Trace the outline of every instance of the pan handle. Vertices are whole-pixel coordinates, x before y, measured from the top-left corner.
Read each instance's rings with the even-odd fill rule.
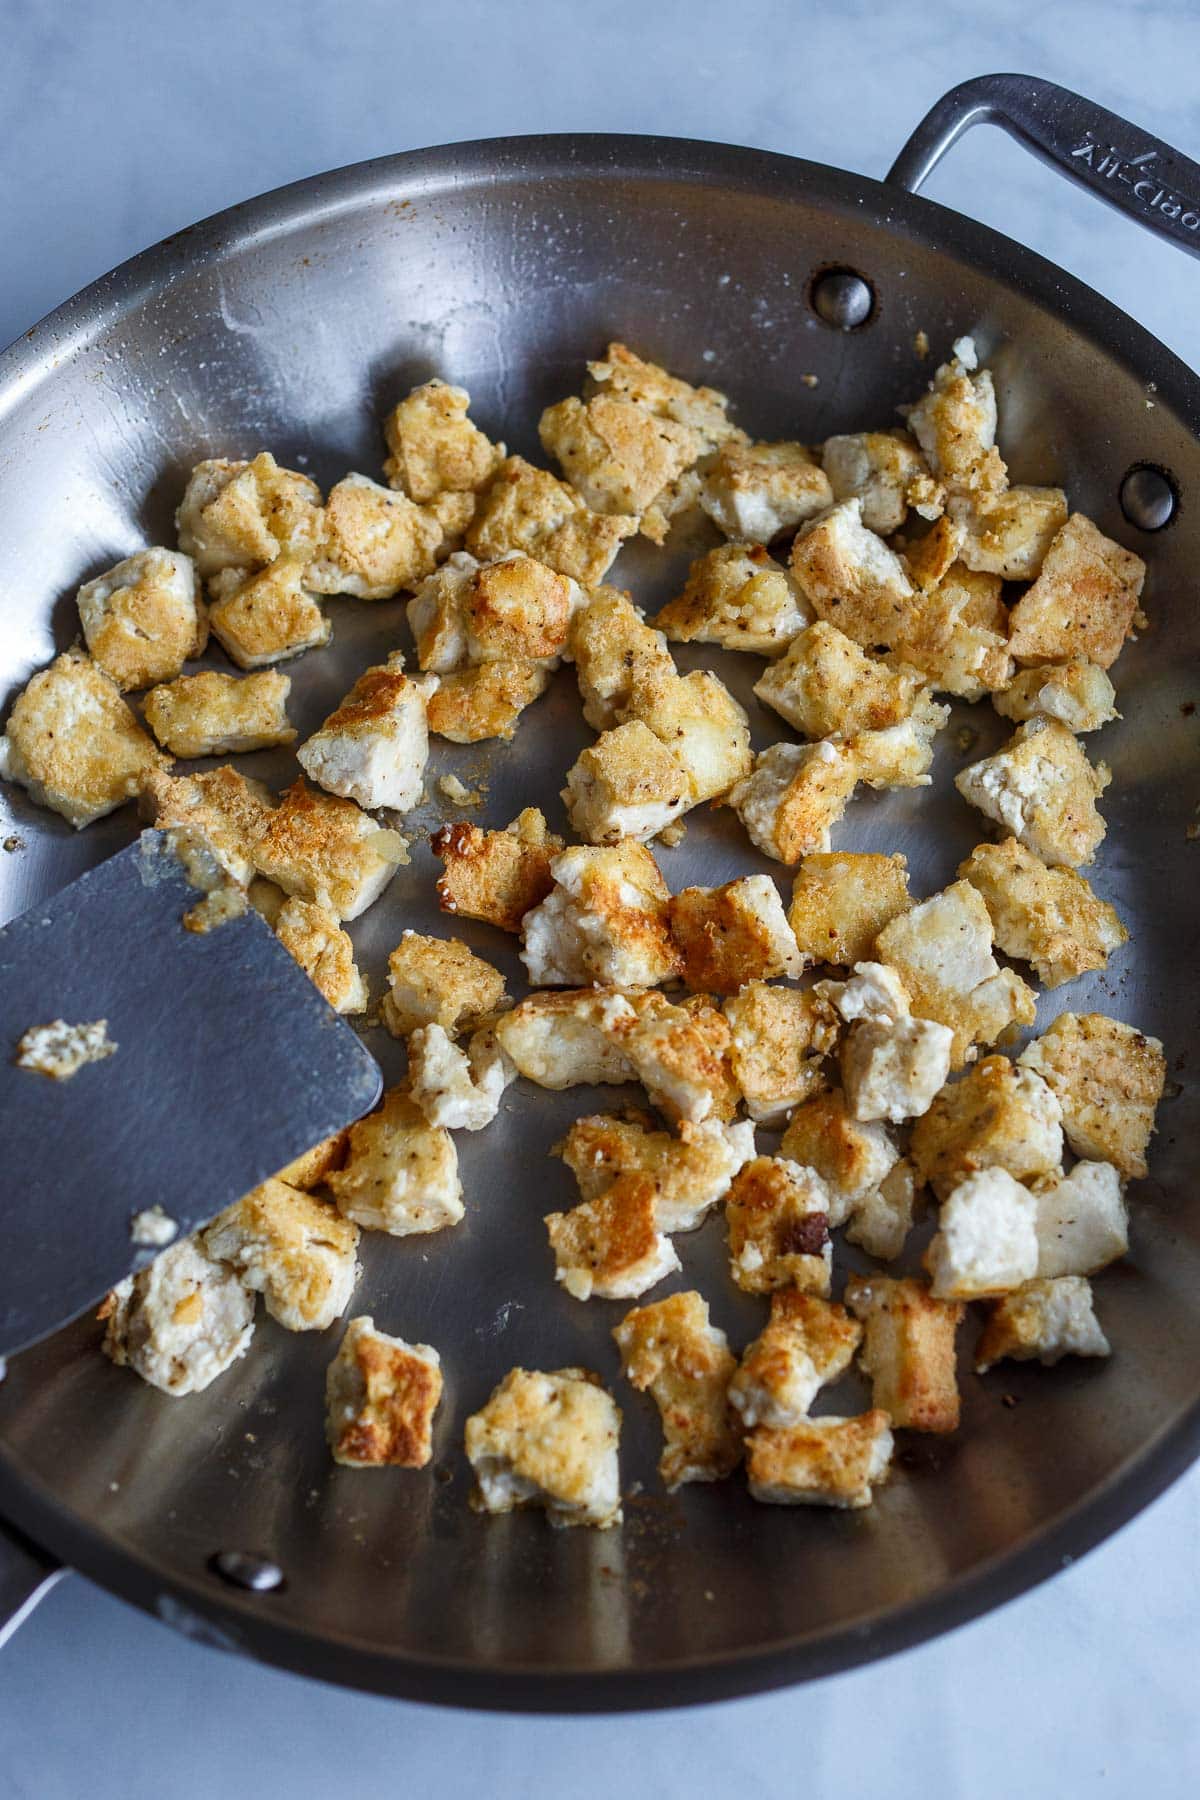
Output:
[[[69,1571],[9,1525],[0,1520],[0,1651],[40,1601]]]
[[[1200,166],[1144,130],[1071,91],[1036,77],[1010,73],[981,76],[964,82],[943,96],[916,126],[885,179],[916,193],[946,152],[966,130],[984,121],[999,125],[1040,159],[1179,248],[1200,256]]]

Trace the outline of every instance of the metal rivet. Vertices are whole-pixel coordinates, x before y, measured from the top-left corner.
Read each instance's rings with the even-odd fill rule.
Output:
[[[819,317],[836,330],[849,331],[864,325],[874,310],[874,295],[870,286],[862,277],[848,269],[836,269],[821,275],[812,286],[811,302]]]
[[[268,1558],[255,1554],[236,1551],[222,1551],[214,1554],[210,1560],[210,1567],[229,1584],[260,1593],[275,1591],[285,1586],[285,1577],[279,1566]]]
[[[1162,469],[1150,464],[1140,464],[1132,467],[1122,480],[1119,491],[1120,504],[1127,520],[1141,531],[1154,532],[1161,530],[1173,520],[1178,504],[1178,496],[1173,483]]]

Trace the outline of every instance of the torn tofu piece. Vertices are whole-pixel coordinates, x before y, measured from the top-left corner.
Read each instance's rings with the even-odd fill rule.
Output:
[[[871,1256],[881,1261],[892,1261],[901,1254],[913,1225],[917,1195],[915,1176],[911,1162],[902,1158],[894,1166],[877,1189],[867,1194],[856,1206],[846,1230],[846,1239],[860,1246]]]
[[[1128,1253],[1128,1217],[1120,1173],[1109,1162],[1079,1161],[1065,1177],[1057,1170],[1033,1184],[1037,1207],[1036,1226],[1039,1248],[1038,1277],[1089,1276]]]
[[[70,1080],[87,1064],[105,1060],[117,1052],[119,1045],[109,1038],[106,1018],[72,1024],[59,1017],[48,1023],[29,1027],[18,1041],[12,1060],[15,1066],[39,1073],[57,1081]]]
[[[676,1133],[649,1129],[642,1123],[609,1115],[593,1115],[577,1119],[555,1151],[573,1172],[584,1201],[596,1200],[623,1176],[636,1175],[650,1180],[654,1191],[654,1218],[660,1232],[692,1231],[725,1195],[736,1172],[755,1155],[752,1123],[723,1124],[711,1118],[693,1126],[684,1120]]]
[[[633,719],[602,732],[593,745],[586,747],[568,772],[562,795],[573,829],[590,844],[618,844],[623,840],[643,841],[656,835],[693,804],[690,777],[669,750],[641,720]]]
[[[1065,1012],[1055,1019],[1042,1036],[1027,1047],[1018,1060],[1022,1067],[1036,1071],[1047,1081],[1060,1102],[1067,1141],[1078,1156],[1112,1163],[1124,1178],[1143,1178],[1147,1173],[1145,1153],[1155,1126],[1155,1113],[1164,1088],[1167,1067],[1161,1042],[1099,1012],[1080,1016]]]
[[[1058,1101],[1048,1084],[1031,1069],[1017,1067],[1005,1056],[993,1055],[982,1059],[957,1081],[946,1085],[914,1126],[910,1152],[918,1177],[943,1200],[970,1174],[997,1166],[1023,1182],[1059,1170],[1063,1153],[1062,1116]]]
[[[813,853],[803,858],[794,880],[788,918],[802,956],[813,961],[846,967],[870,959],[877,936],[892,919],[911,909],[913,903],[908,890],[907,863],[903,854],[847,853]]]
[[[343,1168],[330,1171],[326,1181],[341,1215],[361,1226],[400,1237],[434,1232],[458,1223],[465,1215],[455,1145],[447,1130],[430,1125],[409,1094],[398,1086],[386,1091],[378,1108],[350,1128],[348,1153]]]
[[[862,731],[849,739],[846,747],[854,763],[859,780],[876,790],[930,785],[934,738],[949,720],[950,708],[933,702],[928,689],[923,689],[917,696],[910,716],[887,729]]]
[[[690,782],[692,806],[725,794],[734,782],[748,774],[753,762],[747,713],[717,677],[699,669],[683,676],[647,677],[633,690],[628,711],[656,735],[683,769]]]
[[[1049,867],[1013,837],[996,844],[980,844],[959,867],[959,875],[979,891],[987,907],[997,945],[1006,955],[1031,962],[1043,985],[1052,989],[1086,972],[1106,968],[1109,956],[1128,940],[1128,933],[1113,907],[1099,899],[1083,876],[1071,869]]]
[[[138,723],[114,682],[83,653],[72,651],[59,656],[49,667],[35,674],[13,703],[4,734],[0,736],[0,778],[25,786],[34,802],[58,813],[79,830],[133,798],[146,778],[170,764]]]
[[[663,633],[649,626],[626,594],[604,587],[572,618],[568,642],[569,655],[573,658],[586,722],[599,732],[616,725],[629,716],[634,696],[659,681],[671,681],[677,673]]]
[[[411,810],[419,801],[429,752],[426,703],[430,682],[428,677],[409,678],[402,671],[402,659],[397,652],[386,664],[368,668],[315,733],[297,751],[297,760],[311,780],[328,792],[352,800],[367,809]]]
[[[477,1480],[471,1504],[481,1512],[505,1513],[524,1506],[540,1506],[555,1527],[592,1526],[603,1530],[622,1522],[618,1453],[621,1413],[596,1375],[573,1367],[547,1373],[513,1368],[493,1392],[484,1407],[465,1422],[465,1450]]]
[[[208,635],[207,613],[200,592],[200,583],[191,559],[180,552],[155,547],[132,555],[78,589],[77,602],[87,648],[95,663],[124,691],[142,689],[180,675],[186,661],[203,653]]]
[[[444,493],[476,494],[490,482],[504,460],[504,445],[493,444],[468,416],[470,397],[467,390],[434,378],[412,389],[389,413],[383,426],[388,455],[383,467],[388,484],[419,504],[428,504]]]
[[[785,654],[770,664],[754,686],[754,693],[805,736],[812,739],[849,738],[862,731],[879,731],[907,720],[925,680],[921,672],[901,664],[894,666],[870,656],[836,626],[820,620],[795,635]]]
[[[346,594],[365,601],[385,600],[414,587],[431,573],[443,556],[455,550],[475,507],[472,496],[445,492],[426,506],[418,505],[405,494],[358,473],[350,473],[331,489],[325,505],[323,535],[311,564],[308,584],[314,592],[327,595]]]
[[[866,1328],[860,1363],[872,1381],[873,1403],[890,1417],[892,1426],[937,1434],[953,1433],[959,1427],[960,1409],[956,1363],[956,1335],[966,1310],[961,1302],[934,1298],[925,1284],[917,1280],[874,1276],[853,1278],[847,1283],[845,1304]]]
[[[796,442],[739,442],[730,439],[720,449],[702,474],[699,504],[726,538],[764,546],[830,506],[834,497],[828,475],[810,449]]]
[[[221,1214],[203,1234],[204,1251],[215,1260],[230,1265],[248,1290],[262,1294],[268,1313],[289,1331],[324,1330],[344,1313],[359,1277],[358,1229],[326,1201],[274,1178],[259,1186]]]
[[[876,952],[880,959],[895,968],[908,991],[913,1013],[949,1027],[953,1034],[951,1067],[961,1067],[974,1044],[992,1044],[1013,1024],[1033,1024],[1036,1013],[1036,995],[1012,970],[1000,968],[992,954],[992,931],[988,911],[980,894],[967,881],[959,881],[891,921],[878,935]]]
[[[664,1485],[671,1491],[688,1482],[719,1480],[729,1475],[741,1459],[741,1445],[735,1417],[729,1406],[728,1388],[737,1366],[724,1332],[710,1324],[708,1303],[693,1289],[630,1312],[613,1331],[626,1379],[639,1391],[649,1391],[659,1410],[665,1443],[657,1468]]]
[[[202,1391],[247,1351],[254,1329],[254,1298],[233,1270],[208,1256],[200,1238],[188,1238],[163,1251],[149,1266],[124,1280],[106,1297],[98,1316],[105,1321],[104,1352],[116,1366],[130,1366],[143,1380],[167,1394],[178,1397]]]
[[[811,620],[811,613],[791,575],[759,544],[736,543],[721,545],[692,562],[683,591],[657,614],[654,623],[671,641],[713,643],[727,649],[773,655],[784,649]]]
[[[669,931],[669,891],[651,852],[640,844],[624,843],[602,848],[571,846],[559,852],[550,865],[555,885],[545,899],[522,918],[522,956],[532,985],[579,987],[590,981],[600,985],[649,987],[678,976],[682,960]]]
[[[519,717],[545,690],[550,675],[541,663],[501,659],[435,677],[436,685],[425,703],[429,731],[454,743],[469,744],[495,738],[508,742],[513,738]]]
[[[862,1336],[862,1328],[842,1306],[792,1288],[773,1293],[769,1323],[745,1351],[729,1386],[729,1399],[747,1432],[759,1427],[778,1432],[803,1423],[820,1389],[848,1369]]]
[[[823,467],[830,484],[832,499],[838,503],[857,498],[861,504],[863,525],[884,537],[902,528],[907,516],[910,490],[917,477],[928,476],[928,468],[920,451],[907,432],[897,431],[838,435],[825,440],[822,450]]]
[[[843,1509],[860,1509],[872,1503],[872,1486],[885,1478],[890,1465],[894,1442],[887,1413],[878,1410],[849,1418],[830,1415],[807,1419],[781,1431],[761,1427],[751,1433],[745,1445],[749,1491],[759,1502],[787,1505],[822,1505]]]
[[[655,992],[642,993],[636,1006],[614,997],[605,1017],[605,1029],[629,1062],[653,1104],[671,1123],[698,1123],[711,1117],[726,1122],[736,1113],[739,1095],[732,1073],[730,1024],[706,996],[697,996],[677,1007]]]
[[[1133,629],[1146,573],[1144,560],[1103,535],[1083,514],[1075,513],[1062,526],[1047,549],[1038,578],[1012,608],[1010,650],[1020,664],[1085,660],[1108,670]]]
[[[1036,1279],[993,1305],[976,1349],[975,1371],[981,1375],[1001,1360],[1037,1361],[1051,1367],[1067,1355],[1104,1358],[1111,1354],[1110,1345],[1096,1318],[1090,1282],[1074,1275],[1053,1279]]]
[[[638,531],[637,515],[603,515],[589,508],[572,487],[515,455],[505,459],[491,484],[480,494],[466,539],[466,549],[482,561],[494,561],[516,552],[531,555],[590,589],[602,582],[623,541]]]
[[[1099,729],[1119,716],[1115,707],[1115,690],[1106,672],[1094,663],[1075,660],[1064,663],[1031,667],[1019,671],[1006,689],[993,695],[993,707],[1002,716],[1023,721],[1039,716],[1056,721],[1074,733],[1081,734]]]
[[[853,1024],[842,1045],[841,1070],[849,1111],[856,1120],[899,1122],[922,1115],[945,1081],[952,1062],[954,1035],[949,1027],[926,1018],[907,1015],[894,1019],[870,1017]]]
[[[811,744],[776,743],[755,757],[753,771],[737,782],[729,792],[728,803],[736,811],[754,846],[779,862],[792,866],[809,853],[828,851],[832,827],[839,822],[858,782],[858,764],[847,746],[824,740]]]
[[[831,1228],[844,1224],[880,1187],[899,1159],[899,1152],[883,1123],[859,1121],[850,1114],[843,1091],[834,1088],[808,1099],[792,1114],[780,1146],[780,1156],[819,1175],[828,1199],[828,1222]]]
[[[329,643],[333,630],[309,584],[310,562],[302,553],[285,552],[260,572],[242,578],[240,571],[228,571],[229,579],[218,576],[219,589],[208,614],[212,632],[237,666],[248,671],[267,666]]]
[[[897,642],[915,592],[901,559],[884,541],[862,523],[862,501],[854,498],[841,502],[800,529],[790,554],[790,569],[818,617],[834,625],[864,648],[891,647]]]
[[[276,1178],[293,1188],[308,1191],[323,1184],[330,1172],[343,1166],[348,1147],[348,1131],[343,1130],[326,1139],[322,1140],[277,1173]]]
[[[496,1118],[502,1096],[517,1075],[516,1067],[500,1046],[493,1027],[484,1026],[474,1031],[465,1050],[453,1041],[443,1026],[435,1023],[414,1028],[408,1039],[408,1083],[411,1096],[429,1124],[446,1129],[482,1130]]]
[[[432,1422],[444,1388],[438,1352],[427,1344],[412,1344],[378,1330],[371,1315],[361,1315],[349,1322],[338,1350],[326,1373],[326,1436],[335,1462],[347,1467],[426,1467],[432,1456]]]
[[[556,1262],[556,1278],[577,1300],[635,1298],[681,1267],[672,1243],[658,1223],[655,1183],[651,1176],[633,1171],[617,1176],[600,1194],[565,1213],[549,1213],[544,1220]]]
[[[431,837],[431,849],[445,866],[436,886],[441,910],[462,917],[480,919],[516,935],[526,914],[549,894],[554,885],[551,863],[564,846],[562,840],[548,830],[545,818],[537,808],[527,808],[503,830],[485,831],[463,820],[444,826]]]
[[[155,772],[144,779],[139,790],[140,815],[161,830],[179,830],[200,835],[226,874],[242,886],[250,882],[256,867],[257,848],[276,804],[274,796],[263,783],[244,776],[230,765],[180,778]]]
[[[959,555],[970,570],[998,575],[1006,580],[1031,581],[1038,576],[1051,543],[1069,517],[1066,496],[1060,488],[1014,485],[999,493],[981,495],[978,499],[951,498],[949,512],[964,528]]]
[[[273,926],[277,937],[333,1008],[340,1014],[358,1014],[366,1011],[369,997],[367,983],[354,961],[354,947],[348,934],[342,930],[335,916],[320,906],[292,896],[281,908]]]
[[[242,577],[267,566],[283,553],[296,552],[303,559],[311,556],[323,532],[322,495],[315,482],[301,473],[281,468],[269,452],[260,452],[251,462],[216,458],[198,463],[193,469],[176,515],[180,551],[193,559],[198,574],[206,580],[227,570],[237,570]]]
[[[549,1089],[563,1090],[576,1085],[622,1085],[638,1078],[620,1037],[614,1036],[611,1027],[615,1017],[624,1033],[637,1015],[627,997],[591,987],[576,991],[535,993],[498,1018],[495,1024],[496,1038],[523,1077]]]
[[[1092,862],[1107,827],[1095,804],[1112,779],[1107,764],[1092,765],[1078,740],[1065,726],[1038,716],[1021,725],[1002,750],[960,771],[954,782],[963,798],[1049,864],[1075,867]]]
[[[828,1227],[833,1200],[819,1174],[782,1157],[758,1156],[739,1171],[727,1194],[725,1206],[731,1273],[737,1286],[750,1293],[766,1293],[789,1286],[825,1297],[829,1296],[833,1261]]]
[[[687,887],[669,900],[669,930],[682,958],[683,979],[693,991],[733,995],[750,981],[765,981],[777,976],[798,977],[806,964],[797,947],[776,886],[769,876],[752,874],[715,888]]]
[[[839,1022],[831,1007],[814,991],[772,986],[763,981],[750,981],[727,999],[724,1008],[731,1032],[730,1050],[734,1080],[743,1094],[751,1119],[768,1126],[780,1126],[790,1112],[821,1090],[825,1083],[822,1060],[836,1048]]]
[[[938,1299],[967,1300],[984,1298],[1014,1290],[1036,1276],[1039,1251],[1036,1229],[1036,1202],[1032,1193],[1002,1168],[989,1167],[967,1176],[946,1198],[940,1210],[938,1230],[926,1251],[925,1264],[932,1278],[932,1293]]]
[[[474,557],[464,552],[455,552],[418,584],[412,598],[406,604],[406,615],[415,643],[419,668],[423,671],[443,675],[465,668],[470,661],[468,641],[468,602],[473,583],[481,566]]]
[[[325,907],[340,920],[356,919],[376,900],[393,877],[397,867],[408,861],[407,842],[399,832],[382,828],[354,802],[310,789],[301,778],[282,792],[278,806],[270,812],[253,851],[256,872],[291,894]]]
[[[1008,643],[1008,611],[1002,597],[1001,577],[972,571],[956,561],[935,580],[918,592],[902,618],[892,646],[893,658],[919,670],[934,689],[971,701],[1008,686],[1015,667]],[[916,552],[910,553],[910,569],[915,571]]]
[[[289,677],[272,669],[240,678],[208,670],[155,686],[142,703],[144,716],[160,745],[176,757],[191,759],[219,755],[232,755],[294,743],[297,734],[288,721],[286,705],[291,685]]]
[[[997,413],[993,379],[988,369],[979,370],[975,342],[965,336],[954,342],[952,359],[938,369],[926,395],[908,410],[906,424],[928,459],[931,470],[952,493],[986,495],[1004,489],[1008,474],[995,446]]]
[[[567,645],[571,619],[587,603],[580,585],[530,555],[514,554],[476,568],[460,591],[465,637],[465,657],[470,664],[516,661],[538,662],[553,670]]]
[[[420,1025],[439,1024],[451,1037],[474,1030],[508,1003],[503,975],[459,940],[442,938],[406,930],[388,960],[389,992],[381,1005],[381,1017],[392,1036],[403,1037]]]
[[[844,1023],[851,1025],[864,1020],[872,1020],[890,1024],[908,1016],[911,1007],[908,991],[896,970],[880,962],[866,961],[854,965],[852,976],[843,982],[824,980],[816,984],[816,992],[836,1010]]]

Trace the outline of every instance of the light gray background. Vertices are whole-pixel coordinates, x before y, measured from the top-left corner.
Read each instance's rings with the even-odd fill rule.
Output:
[[[1195,1],[1067,0],[1039,7],[946,0],[931,12],[884,0],[816,7],[763,0],[595,0],[588,6],[448,0],[416,9],[402,1],[208,0],[186,7],[148,0],[0,0],[0,341],[7,341],[78,287],[139,248],[215,209],[319,169],[410,147],[505,132],[555,130],[652,131],[749,143],[881,175],[914,121],[942,91],[968,75],[1008,67],[1071,84],[1200,158],[1195,73],[1200,21]],[[1132,1796],[1153,1785],[1158,1800],[1196,1794],[1200,1781],[1196,1589],[1200,1469],[1104,1548],[1020,1602],[918,1652],[801,1690],[684,1714],[574,1721],[470,1716],[352,1696],[238,1662],[187,1643],[75,1578],[60,1586],[0,1658],[0,1795],[5,1800],[194,1800],[236,1792],[308,1800],[352,1785],[359,1793],[515,1796],[686,1795],[910,1795]],[[1111,296],[1196,367],[1200,354],[1196,265],[1070,189],[995,132],[978,131],[954,152],[927,192],[1027,242]]]

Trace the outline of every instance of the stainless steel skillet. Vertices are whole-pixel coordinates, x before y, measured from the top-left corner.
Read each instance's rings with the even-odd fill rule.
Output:
[[[15,1613],[56,1561],[72,1565],[197,1637],[352,1686],[469,1705],[587,1709],[691,1702],[826,1673],[923,1639],[1021,1590],[1086,1550],[1159,1492],[1200,1449],[1200,1217],[1191,1170],[1198,1092],[1186,1062],[1197,1012],[1194,809],[1200,800],[1200,624],[1190,591],[1200,562],[1200,381],[1132,321],[1031,252],[910,192],[966,123],[993,117],[1084,183],[1189,250],[1200,244],[1200,169],[1086,102],[1021,77],[991,77],[954,91],[916,132],[887,183],[748,150],[644,138],[509,139],[391,158],[299,184],[178,234],[72,300],[0,359],[0,688],[5,696],[72,636],[78,581],[140,544],[165,538],[186,468],[200,456],[269,447],[322,480],[379,465],[378,419],[395,394],[432,372],[465,382],[486,427],[532,455],[540,407],[577,386],[581,361],[616,335],[683,374],[727,387],[752,431],[811,440],[884,420],[928,378],[913,342],[975,332],[995,371],[1015,477],[1060,482],[1101,525],[1149,557],[1151,628],[1118,665],[1121,722],[1101,740],[1115,775],[1097,884],[1130,921],[1134,941],[1108,977],[1061,990],[1043,1010],[1110,1010],[1163,1037],[1176,1065],[1148,1180],[1134,1193],[1134,1255],[1099,1282],[1099,1306],[1118,1353],[1110,1365],[967,1375],[964,1430],[947,1444],[914,1443],[871,1511],[851,1517],[758,1508],[735,1482],[666,1499],[654,1478],[657,1424],[625,1388],[624,1479],[637,1484],[622,1532],[553,1534],[537,1516],[482,1522],[467,1510],[461,1421],[510,1365],[586,1362],[617,1382],[609,1331],[620,1308],[571,1302],[550,1281],[540,1215],[568,1195],[564,1172],[543,1154],[569,1119],[605,1094],[521,1092],[490,1132],[460,1141],[470,1211],[463,1227],[427,1243],[370,1242],[356,1309],[440,1346],[449,1376],[432,1477],[332,1470],[322,1443],[319,1391],[331,1344],[262,1327],[252,1354],[201,1398],[173,1403],[104,1363],[86,1320],[12,1364],[0,1389],[0,1512],[16,1530],[0,1557],[0,1603]],[[436,770],[487,782],[480,817],[497,824],[531,801],[558,815],[561,774],[586,736],[568,672],[497,756],[439,749]],[[918,893],[942,886],[976,838],[977,820],[947,791],[960,751],[945,733],[933,792],[856,802],[839,840],[851,848],[905,849]],[[25,840],[0,856],[0,913],[13,915],[127,840],[124,815],[77,836],[6,788],[0,796],[0,837]],[[296,723],[313,725],[381,645],[404,641],[401,606],[335,602],[333,650],[294,666]],[[404,925],[442,931],[426,846],[358,935],[374,975]],[[760,1310],[730,1290],[717,1223],[682,1245],[686,1271],[737,1343],[755,1330]],[[744,842],[716,814],[664,860],[673,887],[749,867]],[[652,606],[679,580],[680,555],[629,553],[616,573]],[[984,708],[962,712],[981,749],[1003,735]],[[746,698],[754,659],[712,659]],[[487,955],[499,954],[487,928],[455,927]],[[283,780],[287,760],[258,757],[254,772]],[[777,734],[755,710],[758,741]]]

